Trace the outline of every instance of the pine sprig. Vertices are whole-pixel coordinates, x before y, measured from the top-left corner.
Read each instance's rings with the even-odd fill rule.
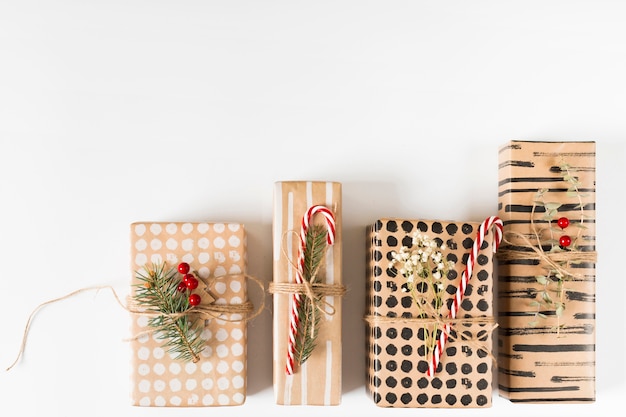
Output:
[[[199,354],[203,350],[205,341],[200,337],[201,331],[196,324],[196,320],[192,320],[186,313],[191,307],[187,296],[177,290],[179,282],[175,268],[166,269],[165,263],[155,264],[150,267],[145,266],[143,271],[136,271],[136,278],[142,283],[138,283],[133,297],[136,303],[155,315],[149,319],[148,325],[153,328],[158,338],[165,341],[163,346],[178,360],[197,362],[200,358]]]
[[[309,358],[315,348],[321,316],[318,306],[321,298],[316,296],[312,299],[308,297],[303,297],[298,308],[298,316],[300,319],[295,348],[295,358],[297,363],[301,365]],[[316,282],[317,273],[323,261],[327,246],[327,231],[322,225],[314,225],[307,230],[303,270],[303,279],[312,284]]]

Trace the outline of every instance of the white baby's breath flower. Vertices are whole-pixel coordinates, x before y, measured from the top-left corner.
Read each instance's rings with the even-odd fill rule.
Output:
[[[445,277],[449,270],[454,268],[455,262],[446,260],[442,252],[449,247],[443,242],[438,246],[438,240],[432,239],[427,235],[416,231],[412,236],[412,247],[402,246],[399,251],[391,253],[390,267],[395,267],[398,271],[399,275],[405,278],[405,283],[402,287],[402,292],[412,292],[418,284],[428,284],[433,290],[435,299],[440,307],[444,305],[442,297],[444,290],[444,286],[442,278]]]

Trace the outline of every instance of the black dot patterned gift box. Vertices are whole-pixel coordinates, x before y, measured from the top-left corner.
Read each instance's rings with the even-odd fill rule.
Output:
[[[440,334],[443,321],[447,318],[463,272],[468,261],[480,222],[466,222],[390,219],[379,219],[368,228],[368,251],[367,284],[368,308],[366,319],[368,329],[367,388],[375,404],[381,407],[479,408],[492,406],[492,333],[495,327],[492,308],[493,302],[493,232],[488,231],[475,259],[473,271],[459,307],[456,320],[451,327],[451,331],[433,376],[428,375],[430,353],[428,335]],[[406,288],[406,278],[400,273],[398,265],[390,265],[394,253],[412,245],[412,236],[417,231],[446,246],[442,253],[446,260],[454,261],[454,267],[440,280],[444,302],[440,309],[432,309],[429,317],[424,316],[424,308],[420,309],[414,296]],[[433,293],[418,287],[421,303]],[[428,300],[427,305],[433,305],[432,300]]]

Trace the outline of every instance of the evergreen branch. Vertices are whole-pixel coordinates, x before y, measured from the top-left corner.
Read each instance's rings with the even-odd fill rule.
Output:
[[[309,297],[304,297],[298,308],[298,312],[300,319],[299,330],[296,341],[295,356],[296,362],[301,365],[308,359],[313,352],[317,344],[317,336],[321,315],[319,311],[316,312],[312,309],[317,309],[316,305],[317,300],[313,301]],[[311,334],[312,328],[315,333]]]
[[[319,268],[324,259],[327,247],[326,248],[327,230],[321,225],[314,225],[307,230],[303,273],[304,279],[312,283],[315,281],[316,275]]]
[[[176,359],[196,362],[200,359],[199,354],[203,349],[205,341],[200,336],[201,332],[197,325],[196,320],[192,320],[186,313],[190,307],[188,299],[185,295],[177,290],[178,285],[177,272],[174,267],[167,270],[164,263],[152,264],[152,268],[144,267],[144,271],[136,271],[136,278],[141,282],[136,287],[134,298],[139,305],[146,307],[147,311],[158,314],[148,320],[148,325],[153,328],[158,338],[165,341],[163,346],[167,348],[168,353],[174,354]]]
[[[298,317],[300,318],[297,335],[295,349],[295,358],[298,364],[303,364],[310,356],[315,348],[321,316],[321,312],[317,311],[320,298],[316,296],[312,298],[304,296],[298,308]],[[303,279],[311,284],[316,282],[317,273],[323,262],[327,247],[327,231],[322,225],[314,225],[307,230],[304,258],[303,275]]]

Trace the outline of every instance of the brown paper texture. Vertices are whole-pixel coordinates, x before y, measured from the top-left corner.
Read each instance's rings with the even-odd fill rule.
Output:
[[[553,310],[542,310],[546,317],[535,319],[536,306],[530,304],[540,299],[543,286],[537,282],[536,276],[546,274],[544,261],[532,258],[510,259],[507,255],[512,251],[528,251],[524,241],[512,231],[533,238],[533,227],[545,230],[549,226],[544,218],[543,206],[532,213],[533,202],[539,189],[546,189],[544,200],[561,203],[557,215],[570,218],[570,226],[563,230],[555,225],[553,232],[556,239],[563,234],[577,236],[581,252],[595,252],[595,142],[542,142],[510,141],[499,150],[499,216],[503,221],[505,239],[511,243],[503,242],[498,255],[499,289],[498,375],[500,396],[515,402],[560,403],[595,402],[595,261],[583,262],[568,268],[579,276],[564,283],[565,310],[559,319]],[[567,195],[567,184],[559,167],[561,159],[573,167],[582,193],[581,199]],[[579,201],[584,209],[584,229],[576,228],[581,221]],[[551,248],[542,236],[542,245],[546,251]],[[553,327],[558,325],[564,326],[557,332]]]
[[[273,381],[276,404],[285,405],[339,405],[341,400],[342,342],[341,338],[342,304],[341,297],[326,297],[326,302],[331,304],[335,311],[333,315],[324,314],[322,318],[315,351],[302,366],[296,366],[294,375],[287,375],[285,370],[288,345],[290,302],[291,294],[275,293],[273,299]],[[273,283],[294,283],[299,244],[298,236],[302,219],[307,209],[313,205],[324,205],[335,213],[336,231],[334,244],[328,248],[320,276],[325,284],[342,284],[342,253],[341,184],[334,182],[312,181],[286,181],[275,183],[274,195],[273,242]],[[313,223],[324,223],[323,217],[319,215],[313,218]]]
[[[401,246],[411,246],[411,235],[418,230],[432,238],[440,238],[449,247],[442,254],[455,262],[455,267],[443,281],[449,302],[454,297],[479,227],[481,223],[383,218],[368,228],[368,251],[367,280],[368,310],[366,320],[368,329],[367,390],[378,407],[411,408],[489,408],[492,403],[492,333],[496,325],[493,315],[493,232],[488,230],[456,318],[468,318],[469,322],[454,325],[457,337],[448,339],[436,373],[432,378],[427,375],[428,365],[424,342],[420,337],[424,323],[401,319],[418,317],[419,309],[409,293],[401,291],[405,278],[389,266],[392,253],[400,250]],[[450,304],[446,303],[441,312],[447,318]],[[471,319],[481,317],[482,323]]]
[[[156,338],[156,334],[143,335],[131,342],[132,386],[131,399],[134,406],[231,406],[244,404],[246,396],[246,371],[247,337],[245,317],[235,314],[225,314],[222,319],[207,320],[202,335],[207,341],[199,362],[195,363],[176,360],[162,347],[163,341]],[[209,290],[219,304],[239,304],[247,301],[246,276],[246,237],[243,225],[235,223],[184,223],[180,222],[162,223],[138,222],[131,225],[131,255],[132,285],[138,283],[134,273],[147,264],[163,262],[175,267],[181,262],[187,262],[199,275],[210,283]],[[146,316],[132,314],[131,334],[136,335],[149,329]],[[202,303],[210,301],[203,298]]]

